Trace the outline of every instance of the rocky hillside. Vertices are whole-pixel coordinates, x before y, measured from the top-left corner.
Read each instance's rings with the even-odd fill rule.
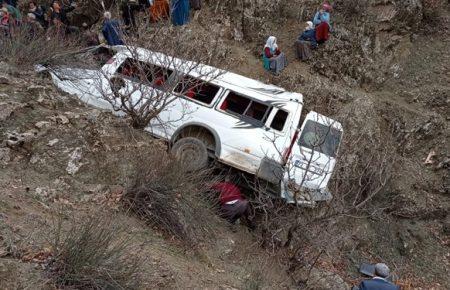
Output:
[[[56,212],[63,206],[68,219],[79,218],[93,209],[104,206],[118,212],[117,221],[126,225],[128,231],[124,234],[135,238],[133,251],[147,257],[142,288],[181,289],[345,289],[361,279],[356,270],[360,262],[387,262],[405,284],[418,289],[446,289],[450,282],[447,274],[450,269],[448,254],[450,235],[449,164],[450,68],[449,5],[445,0],[381,1],[332,1],[334,8],[332,16],[333,33],[329,42],[314,53],[314,58],[306,63],[295,60],[293,42],[321,2],[312,0],[238,1],[208,1],[197,18],[184,32],[220,39],[222,50],[216,61],[219,65],[236,72],[304,94],[307,110],[313,109],[338,119],[344,124],[345,136],[338,166],[331,188],[337,194],[331,204],[302,212],[298,218],[303,227],[285,248],[293,207],[275,213],[278,220],[251,233],[243,225],[232,230],[212,213],[203,220],[194,221],[196,227],[213,226],[209,238],[200,239],[198,250],[187,249],[176,239],[120,210],[120,197],[135,172],[136,153],[164,152],[164,146],[142,132],[129,128],[126,121],[83,105],[71,97],[56,91],[49,80],[32,72],[19,72],[5,63],[1,63],[0,92],[0,289],[20,289],[31,287],[51,288],[44,258],[50,245],[47,238],[52,230]],[[262,47],[268,35],[277,35],[279,47],[287,54],[290,64],[280,76],[274,77],[264,72],[260,58]],[[376,193],[367,203],[359,204],[369,193]],[[334,216],[330,217],[322,213],[330,208]],[[323,224],[318,220],[327,216]]]

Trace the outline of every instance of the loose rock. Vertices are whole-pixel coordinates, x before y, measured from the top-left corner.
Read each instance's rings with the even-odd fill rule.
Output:
[[[23,105],[19,103],[15,102],[0,102],[0,121],[5,121],[10,118],[16,109],[23,107]]]
[[[47,146],[51,147],[58,143],[59,141],[59,139],[52,139],[54,140],[50,140],[47,145]]]
[[[5,76],[0,76],[0,84],[3,85],[8,85],[10,82],[10,80]]]
[[[70,154],[68,164],[66,170],[68,174],[72,175],[78,172],[80,168],[83,164],[80,161],[82,157],[82,149],[79,147],[78,147]]]
[[[11,159],[11,150],[8,148],[0,148],[0,165],[5,165],[9,163]]]

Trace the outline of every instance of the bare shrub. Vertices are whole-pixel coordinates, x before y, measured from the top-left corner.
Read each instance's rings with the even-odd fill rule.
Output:
[[[340,257],[351,242],[352,236],[342,229],[346,227],[346,222],[349,216],[359,218],[370,216],[375,218],[381,215],[391,202],[391,197],[386,195],[394,167],[396,151],[395,134],[389,123],[383,120],[373,103],[363,97],[353,100],[356,96],[347,96],[341,100],[333,95],[318,99],[309,105],[319,112],[332,114],[334,119],[341,120],[345,129],[344,134],[333,177],[327,185],[334,198],[328,203],[322,203],[316,208],[305,208],[299,209],[281,202],[269,200],[264,187],[254,189],[257,193],[256,197],[252,202],[256,211],[261,236],[260,241],[261,245],[272,253],[281,253],[285,256],[289,272],[296,283],[303,285],[307,285],[313,269],[318,267],[329,257]],[[335,107],[338,100],[345,103],[346,99],[353,99],[352,103],[340,110]],[[311,181],[305,178],[302,183]]]
[[[213,223],[216,218],[214,211],[217,200],[210,195],[210,186],[218,178],[213,176],[210,170],[188,172],[183,164],[177,161],[164,152],[157,151],[152,153],[143,160],[139,160],[134,177],[131,180],[123,199],[126,207],[144,221],[189,246],[197,246],[202,240],[213,237]]]
[[[31,33],[28,27],[25,25],[14,29],[14,34],[8,37],[4,36],[0,36],[1,47],[0,52],[0,59],[7,62],[15,67],[19,69],[32,69],[35,64],[51,63],[58,54],[65,53],[71,50],[78,50],[78,43],[77,39],[67,38],[62,39],[55,37],[49,38],[47,39],[43,32],[35,34]]]
[[[58,286],[82,289],[139,289],[140,280],[140,272],[142,260],[131,253],[131,237],[127,235],[124,228],[112,216],[102,212],[94,212],[78,220],[72,220],[67,229],[62,216],[59,216],[51,236],[52,252],[52,257],[47,266],[48,275]]]
[[[136,128],[146,128],[152,120],[164,127],[169,123],[178,121],[192,110],[187,100],[192,99],[198,100],[204,98],[204,85],[218,78],[224,71],[204,65],[213,64],[217,59],[220,41],[207,35],[195,34],[183,27],[178,27],[161,25],[149,30],[147,22],[137,28],[137,35],[124,36],[125,47],[121,50],[127,57],[115,72],[103,72],[103,76],[96,85],[102,99],[106,100],[111,106],[113,110],[124,112],[131,120],[132,126]],[[158,115],[167,108],[176,108],[181,114],[173,120],[161,120]]]
[[[336,0],[338,1],[333,1],[334,5],[337,10],[341,11],[344,17],[349,19],[351,20],[355,20],[359,17],[361,17],[367,10],[368,5],[369,7],[369,1],[367,0]]]

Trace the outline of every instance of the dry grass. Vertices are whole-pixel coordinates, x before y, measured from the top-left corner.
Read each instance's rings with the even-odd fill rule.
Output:
[[[77,39],[67,38],[63,39],[57,38],[48,38],[43,34],[38,34],[32,37],[27,28],[24,26],[20,28],[15,28],[13,35],[9,37],[4,36],[0,36],[1,47],[0,52],[0,60],[3,60],[20,70],[25,69],[33,69],[34,65],[54,62],[57,55],[66,53],[72,50],[77,50],[79,41]],[[60,57],[57,61],[59,63],[65,59]]]
[[[138,161],[136,172],[129,185],[123,199],[126,208],[137,215],[140,219],[189,246],[193,246],[206,239],[213,237],[213,222],[217,218],[214,211],[216,202],[212,197],[209,189],[211,184],[218,178],[213,176],[211,170],[205,170],[198,172],[187,172],[180,163],[164,152],[156,151]]]
[[[101,212],[94,212],[79,220],[71,220],[69,227],[65,229],[63,218],[59,217],[51,235],[52,251],[52,257],[47,265],[47,271],[49,276],[58,287],[66,287],[80,289],[138,289],[140,284],[141,265],[142,260],[131,253],[131,237],[125,233],[125,228],[121,226],[119,221],[109,214]]]

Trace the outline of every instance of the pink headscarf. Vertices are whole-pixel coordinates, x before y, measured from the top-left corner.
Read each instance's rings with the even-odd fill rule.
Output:
[[[330,12],[332,11],[332,6],[330,4],[326,3],[324,3],[322,7],[325,11]]]

